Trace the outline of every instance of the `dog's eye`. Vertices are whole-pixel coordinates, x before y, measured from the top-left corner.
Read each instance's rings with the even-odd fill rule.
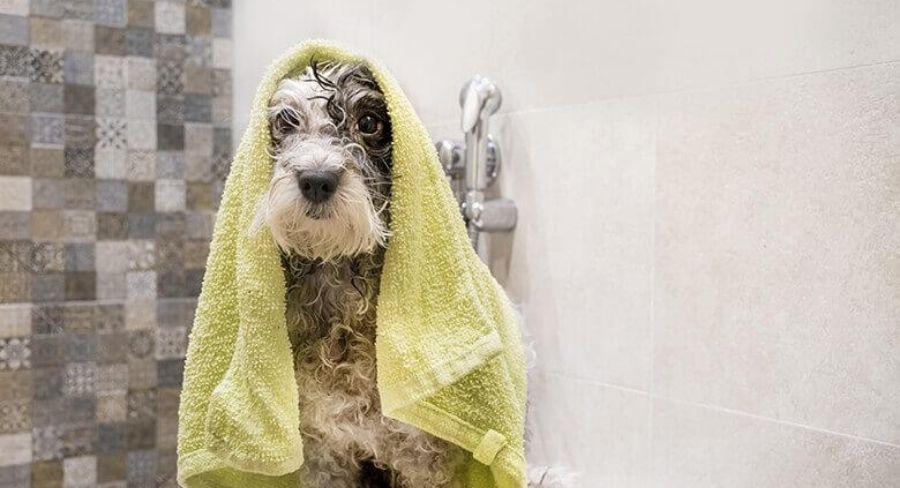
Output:
[[[365,135],[375,135],[381,130],[383,123],[378,117],[370,113],[364,115],[358,120],[357,125],[360,132]]]
[[[275,122],[278,132],[283,135],[290,132],[300,126],[300,118],[298,113],[291,109],[286,109],[279,112]]]

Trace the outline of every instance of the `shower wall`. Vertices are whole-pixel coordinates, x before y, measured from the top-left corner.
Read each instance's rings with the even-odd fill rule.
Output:
[[[900,28],[900,4],[892,0],[842,2],[761,0],[748,2],[702,0],[429,2],[392,0],[279,2],[268,0],[235,4],[235,129],[242,130],[255,86],[267,62],[302,38],[323,37],[344,41],[376,55],[395,73],[435,137],[458,137],[458,88],[475,72],[495,78],[504,93],[503,109],[492,124],[506,156],[500,192],[518,202],[521,222],[513,235],[494,239],[492,268],[521,307],[539,358],[532,382],[534,439],[529,454],[533,462],[567,464],[584,472],[584,487],[883,487],[900,485],[900,218]]]
[[[187,336],[204,267],[215,207],[231,153],[230,0],[0,0],[0,487],[174,487],[177,410]]]

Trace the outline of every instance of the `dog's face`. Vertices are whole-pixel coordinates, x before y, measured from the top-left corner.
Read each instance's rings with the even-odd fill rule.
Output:
[[[283,80],[269,103],[268,115],[273,144],[274,171],[268,192],[260,203],[256,223],[268,225],[276,243],[284,253],[326,261],[370,252],[385,244],[388,229],[391,161],[391,126],[384,98],[369,70],[362,65],[314,64],[298,76]]]

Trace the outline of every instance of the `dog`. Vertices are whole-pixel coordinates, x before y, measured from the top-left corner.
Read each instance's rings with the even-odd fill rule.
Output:
[[[300,429],[304,444],[304,463],[300,473],[303,488],[451,488],[455,474],[467,455],[459,447],[414,427],[382,415],[376,381],[375,338],[376,301],[385,249],[389,241],[392,129],[385,99],[370,70],[361,64],[313,63],[299,74],[281,81],[268,107],[273,175],[267,192],[259,203],[255,227],[267,226],[281,254],[286,280],[287,323],[295,357],[295,369],[300,395]],[[536,472],[544,481],[530,486],[554,486],[551,471]]]

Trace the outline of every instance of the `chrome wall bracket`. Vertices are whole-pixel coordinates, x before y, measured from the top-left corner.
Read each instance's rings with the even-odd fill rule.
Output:
[[[461,128],[464,134],[464,141],[442,140],[436,143],[439,159],[450,180],[468,229],[469,236],[474,246],[479,249],[479,233],[484,232],[507,232],[514,229],[517,221],[517,209],[513,201],[501,198],[485,199],[485,191],[494,184],[502,168],[502,155],[500,148],[489,131],[489,118],[500,108],[502,97],[498,87],[487,78],[476,75],[463,88],[460,94],[460,105],[462,109]]]

